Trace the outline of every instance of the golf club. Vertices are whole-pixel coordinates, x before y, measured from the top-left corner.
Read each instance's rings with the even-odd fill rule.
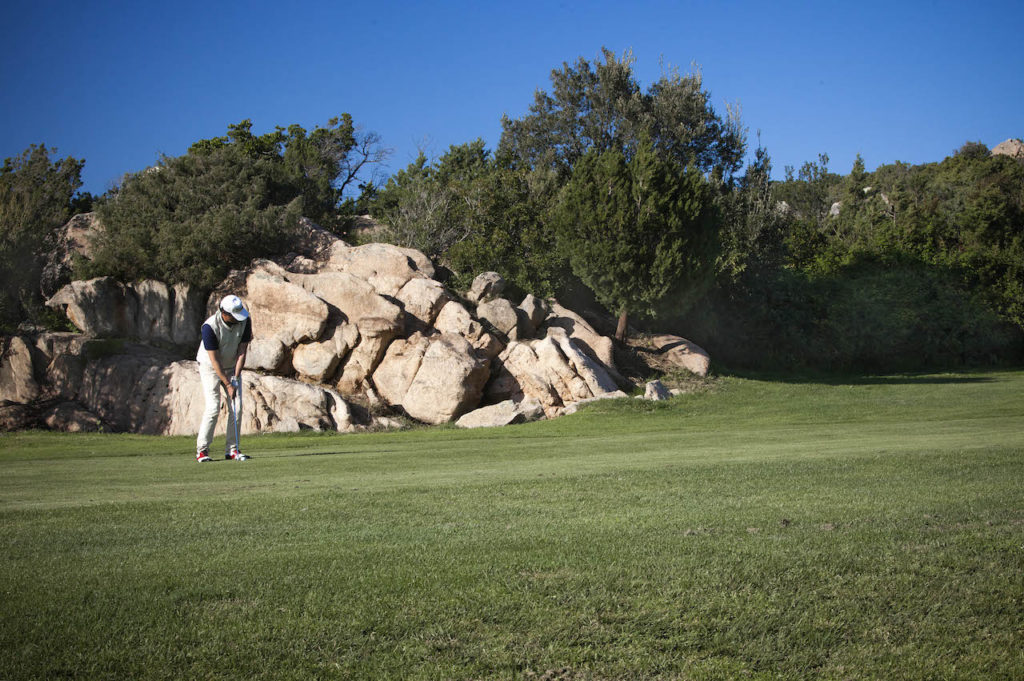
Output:
[[[236,376],[231,378],[231,383],[235,388],[236,391],[234,399],[229,400],[230,407],[234,423],[235,433],[235,447],[239,454],[238,460],[245,460],[250,458],[241,453],[240,440],[240,427],[239,422],[242,411],[242,399],[241,382],[239,377]]]

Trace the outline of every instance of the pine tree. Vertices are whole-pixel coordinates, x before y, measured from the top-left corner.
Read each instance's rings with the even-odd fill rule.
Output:
[[[630,159],[618,150],[589,153],[582,158],[563,192],[553,217],[560,247],[568,257],[573,271],[595,294],[599,302],[619,315],[616,337],[624,341],[630,314],[656,315],[661,304],[670,299],[675,310],[685,310],[711,280],[717,247],[715,195],[708,180],[693,167],[683,167],[658,155],[649,139],[643,141]]]

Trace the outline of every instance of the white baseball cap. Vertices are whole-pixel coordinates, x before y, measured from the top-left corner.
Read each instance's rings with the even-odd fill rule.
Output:
[[[244,321],[250,316],[242,301],[237,295],[228,295],[221,300],[220,307],[221,310],[228,313],[237,321]]]

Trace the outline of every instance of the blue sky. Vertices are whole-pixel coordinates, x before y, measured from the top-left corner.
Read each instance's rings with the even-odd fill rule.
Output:
[[[752,150],[759,139],[772,156],[776,177],[825,151],[835,172],[847,173],[859,152],[870,169],[899,160],[912,163],[939,161],[969,139],[993,146],[1010,137],[1024,137],[1024,48],[1020,33],[1024,2],[873,2],[608,1],[584,2],[322,2],[195,2],[6,0],[0,12],[0,39],[5,48],[0,67],[0,158],[17,155],[31,143],[43,143],[86,162],[83,189],[102,194],[124,173],[153,165],[160,154],[180,155],[196,140],[224,134],[228,125],[249,117],[257,134],[296,122],[310,129],[345,111],[393,150],[389,171],[406,166],[421,147],[435,157],[450,146],[482,137],[492,149],[500,139],[502,114],[517,118],[526,112],[537,88],[548,89],[551,70],[580,57],[596,59],[602,45],[618,53],[633,49],[636,75],[644,89],[660,75],[663,62],[686,71],[699,64],[716,110],[739,103]]]

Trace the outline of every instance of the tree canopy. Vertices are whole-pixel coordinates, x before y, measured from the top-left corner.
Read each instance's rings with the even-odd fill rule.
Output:
[[[1024,163],[1010,157],[990,154],[985,146],[969,142],[941,162],[916,165],[897,162],[867,172],[863,158],[857,157],[846,176],[828,171],[828,155],[803,165],[798,174],[788,167],[785,181],[762,184],[762,199],[755,200],[743,185],[730,199],[743,205],[730,217],[723,260],[730,265],[699,311],[683,319],[687,332],[714,349],[724,361],[740,366],[877,370],[918,369],[1020,359],[1024,308]]]
[[[644,92],[633,74],[634,57],[627,51],[620,60],[611,50],[602,49],[602,59],[592,62],[581,57],[574,66],[567,63],[551,73],[552,88],[550,93],[538,89],[528,114],[518,119],[502,118],[503,132],[497,154],[513,166],[550,171],[565,180],[582,157],[592,150],[598,153],[615,150],[629,157],[643,139],[648,139],[658,151],[683,166],[691,165],[703,172],[729,178],[741,167],[745,151],[745,131],[734,111],[729,110],[724,118],[715,112],[699,71],[684,76],[673,70],[664,74]]]
[[[644,141],[629,160],[619,150],[590,151],[579,161],[556,207],[553,220],[559,242],[577,276],[593,291],[599,302],[620,316],[616,337],[624,340],[629,312],[654,315],[665,298],[672,294],[674,307],[684,311],[713,275],[718,240],[714,192],[701,172],[658,156],[651,141]]]
[[[104,228],[93,261],[84,274],[109,274],[127,280],[149,277],[172,282],[188,282],[211,288],[231,268],[247,264],[252,258],[284,248],[299,218],[305,216],[326,227],[338,229],[342,224],[342,203],[345,192],[367,167],[379,161],[384,151],[377,145],[375,136],[358,133],[347,113],[310,132],[297,125],[254,136],[249,119],[230,126],[226,136],[197,141],[184,156],[162,158],[157,166],[127,177],[122,186],[102,203],[98,211]]]
[[[55,159],[58,150],[42,145],[32,145],[18,156],[5,159],[0,169],[0,328],[9,331],[20,322],[42,312],[39,285],[44,253],[55,230],[64,224],[70,215],[77,197],[84,161],[70,157]]]

